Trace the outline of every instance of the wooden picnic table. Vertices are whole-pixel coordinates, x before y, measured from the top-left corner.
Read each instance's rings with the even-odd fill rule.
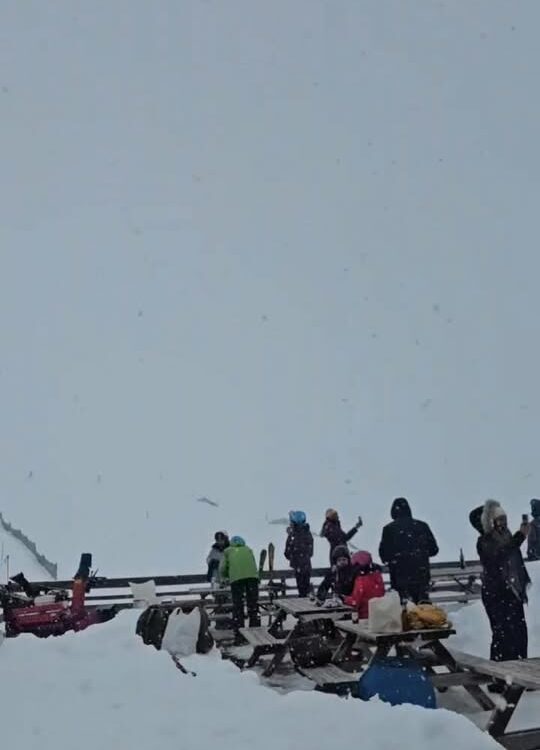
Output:
[[[345,615],[354,613],[354,609],[348,605],[342,604],[334,606],[324,606],[308,598],[297,598],[282,598],[275,601],[275,605],[278,610],[274,623],[271,625],[270,632],[276,634],[280,629],[287,616],[291,616],[301,621],[304,617],[332,617],[336,615]]]
[[[442,642],[457,632],[451,628],[426,629],[384,633],[376,633],[369,630],[367,620],[358,623],[336,622],[336,628],[346,635],[333,656],[334,664],[349,659],[354,646],[358,644],[367,662],[371,663],[372,659],[386,657],[393,647],[398,655],[410,657],[422,664],[429,674],[435,687],[443,690],[451,686],[461,685],[483,710],[492,710],[495,704],[479,685],[480,680],[473,678],[457,665],[452,655]],[[442,675],[435,670],[440,667],[444,667],[448,673]]]
[[[357,623],[349,622],[336,622],[336,628],[345,635],[333,658],[334,663],[348,659],[355,645],[359,643],[365,655],[370,654],[369,658],[385,657],[393,647],[398,651],[405,651],[410,655],[412,649],[403,647],[420,641],[424,644],[430,642],[439,642],[455,634],[455,630],[448,628],[415,630],[386,633],[380,633],[374,632],[369,629],[367,620],[362,620]],[[375,652],[371,653],[371,647],[375,647]]]

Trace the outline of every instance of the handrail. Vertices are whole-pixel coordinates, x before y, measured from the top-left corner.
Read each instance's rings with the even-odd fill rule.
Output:
[[[169,586],[207,584],[207,577],[203,574],[185,574],[181,575],[168,575],[98,578],[93,585],[94,589],[128,588],[131,583],[143,583],[152,579],[158,587]],[[464,567],[458,562],[438,562],[431,565],[432,578],[436,579],[448,575],[478,575],[482,569],[478,560],[465,561]],[[262,574],[262,580],[285,580],[294,578],[294,572],[290,569],[273,570],[273,574],[266,570]],[[70,580],[31,582],[36,585],[53,590],[58,589],[70,588],[72,583],[71,578]],[[313,568],[312,573],[312,578],[320,578],[326,575],[328,568]],[[383,572],[388,573],[387,566],[383,566]]]

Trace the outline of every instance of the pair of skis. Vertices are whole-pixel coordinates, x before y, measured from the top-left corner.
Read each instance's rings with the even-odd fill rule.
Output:
[[[274,562],[275,552],[275,547],[273,543],[269,543],[268,547],[261,550],[259,558],[259,579],[261,579],[265,566],[267,559],[268,561],[268,567],[270,575],[270,582],[273,583]]]

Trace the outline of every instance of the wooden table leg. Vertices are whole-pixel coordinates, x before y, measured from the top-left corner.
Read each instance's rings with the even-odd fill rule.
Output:
[[[372,661],[379,658],[383,659],[383,658],[387,657],[392,647],[392,644],[379,644],[376,648],[375,652],[373,656]]]
[[[349,659],[351,653],[356,641],[356,635],[352,633],[347,633],[337,648],[333,656],[331,661],[335,664]]]
[[[269,626],[268,632],[275,637],[277,637],[277,635],[281,629],[281,627],[287,616],[287,613],[282,610],[280,610],[276,616],[275,621]]]
[[[496,708],[493,713],[489,721],[487,729],[490,735],[496,739],[504,735],[506,729],[519,702],[525,689],[516,685],[508,685],[501,696],[505,699],[505,704],[504,708]]]
[[[252,654],[247,661],[244,668],[250,668],[255,665],[262,654],[262,649],[258,646],[254,646]]]
[[[459,667],[451,654],[440,641],[432,641],[425,645],[430,648],[438,659],[441,665],[446,667],[451,673],[463,673],[467,671]],[[497,707],[491,699],[478,685],[462,685],[469,694],[484,711],[492,711]]]
[[[283,660],[287,652],[288,648],[288,644],[283,644],[277,648],[272,659],[268,665],[262,673],[263,677],[270,677]]]

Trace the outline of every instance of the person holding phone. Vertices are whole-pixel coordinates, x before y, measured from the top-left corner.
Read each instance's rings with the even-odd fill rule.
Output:
[[[336,548],[347,544],[362,526],[363,524],[362,518],[359,516],[356,524],[347,532],[343,531],[338,512],[334,509],[327,509],[325,516],[325,520],[320,533],[321,538],[326,538],[330,546],[330,559],[331,565],[334,551]]]
[[[477,541],[477,549],[483,569],[482,580],[482,601],[492,629],[491,660],[496,661],[523,659],[527,658],[528,642],[528,631],[524,612],[530,580],[520,549],[529,533],[529,525],[523,516],[519,531],[512,534],[508,526],[507,515],[500,503],[494,500],[490,500],[470,513],[470,522],[476,528],[480,535]],[[495,683],[488,688],[493,692],[498,692],[500,685]]]

